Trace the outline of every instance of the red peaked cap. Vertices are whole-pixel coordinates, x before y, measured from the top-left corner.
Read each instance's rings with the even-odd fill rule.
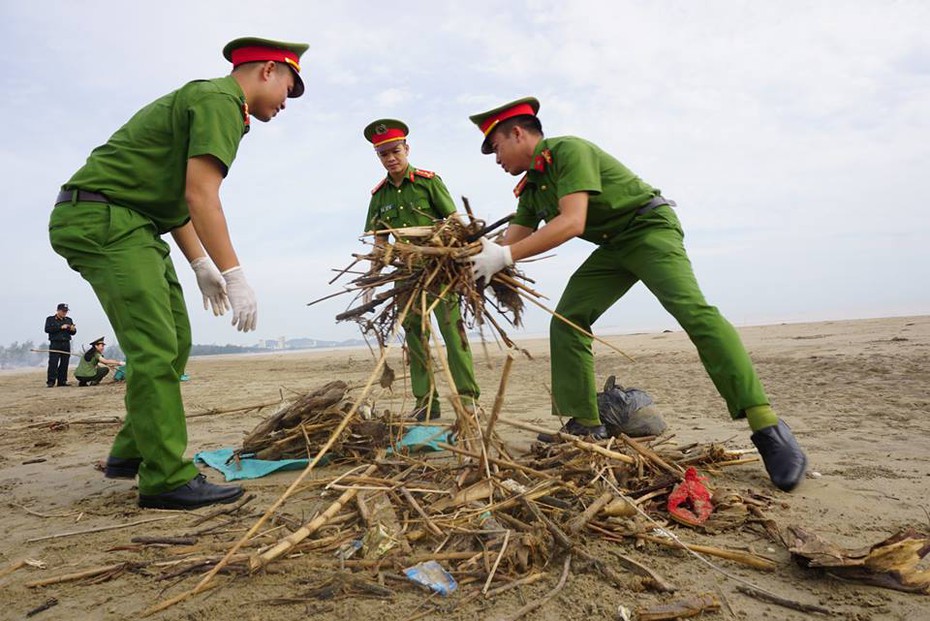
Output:
[[[482,153],[489,154],[493,152],[489,139],[494,130],[500,122],[518,116],[536,116],[540,106],[539,101],[533,97],[527,97],[503,105],[485,112],[470,116],[470,120],[477,125],[484,135],[484,140],[481,147]]]
[[[294,87],[287,97],[293,98],[300,97],[304,92],[305,88],[300,73],[300,57],[310,46],[302,43],[291,43],[251,37],[247,37],[233,40],[223,48],[223,56],[232,63],[234,68],[245,63],[271,61],[286,63],[294,75]]]

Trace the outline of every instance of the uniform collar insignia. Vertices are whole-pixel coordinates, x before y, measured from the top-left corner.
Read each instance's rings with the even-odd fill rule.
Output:
[[[528,174],[525,174],[514,188],[513,193],[515,197],[519,198],[526,185],[528,181]]]
[[[534,161],[533,169],[538,172],[544,172],[547,166],[552,164],[553,161],[550,149],[544,149],[540,154],[535,156]]]
[[[242,104],[242,111],[244,123],[244,133],[248,133],[250,129],[250,118],[248,105],[245,101]]]

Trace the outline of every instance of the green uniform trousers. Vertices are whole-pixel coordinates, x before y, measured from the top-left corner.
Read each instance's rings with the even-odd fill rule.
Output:
[[[191,346],[191,331],[183,296],[169,253],[169,248],[149,219],[125,207],[93,202],[56,204],[50,218],[49,233],[53,249],[92,286],[109,320],[126,359],[125,421],[114,442],[110,455],[121,458],[141,458],[138,488],[142,495],[157,494],[180,487],[196,476],[199,470],[184,455],[187,445],[187,432],[179,378],[185,367]]]
[[[671,207],[663,206],[636,217],[625,230],[593,252],[571,277],[557,306],[557,312],[590,332],[593,323],[638,281],[642,281],[686,332],[697,349],[701,361],[734,419],[744,417],[746,408],[770,403],[735,328],[725,320],[716,307],[709,305],[701,292],[683,244],[684,235],[677,217]],[[592,339],[554,317],[550,325],[551,373],[554,414],[593,422],[598,420]]]
[[[433,312],[446,348],[448,364],[458,395],[476,400],[481,394],[475,378],[471,350],[467,342],[463,342],[459,329],[462,320],[458,303],[443,299],[435,308]],[[410,367],[411,385],[418,407],[429,406],[431,411],[440,411],[440,405],[428,349],[428,342],[429,331],[422,321],[422,314],[410,311],[403,323]]]

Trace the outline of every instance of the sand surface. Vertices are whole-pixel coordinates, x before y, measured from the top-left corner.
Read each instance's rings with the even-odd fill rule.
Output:
[[[930,316],[751,327],[740,330],[777,412],[791,424],[819,477],[810,477],[791,495],[775,491],[759,463],[727,468],[710,478],[713,485],[760,492],[776,499],[769,513],[781,529],[799,524],[846,548],[867,547],[908,526],[928,532],[930,475]],[[40,560],[45,569],[29,566],[0,574],[0,618],[18,619],[53,596],[58,604],[31,619],[135,619],[148,607],[192,588],[203,573],[160,580],[167,569],[150,565],[97,583],[71,582],[30,589],[29,582],[125,561],[148,562],[182,557],[184,549],[140,546],[129,541],[139,535],[179,536],[205,527],[193,524],[208,509],[192,513],[144,511],[137,507],[134,483],[104,479],[93,465],[107,453],[116,426],[98,421],[123,415],[123,385],[106,382],[97,388],[44,388],[44,369],[0,373],[0,483],[4,508],[0,516],[0,572],[24,558]],[[384,619],[460,619],[498,619],[552,590],[559,576],[561,559],[549,567],[547,579],[486,602],[480,598],[456,607],[460,593],[444,600],[392,582],[396,595],[389,601],[360,598],[273,605],[267,600],[298,595],[317,573],[312,555],[275,562],[267,573],[216,580],[221,586],[155,615],[161,619],[292,619],[310,616],[324,621],[376,615]],[[621,383],[649,391],[681,443],[723,441],[732,448],[752,448],[745,422],[732,422],[683,332],[611,336],[609,341],[635,358],[634,364],[603,345],[596,345],[598,380],[615,373]],[[588,570],[573,570],[564,590],[528,619],[616,619],[618,605],[634,609],[704,592],[716,593],[726,604],[708,619],[801,619],[826,617],[790,610],[740,594],[733,579],[678,551],[651,545],[617,548],[654,569],[680,588],[674,596],[639,589],[631,577],[630,588],[613,587]],[[189,414],[274,402],[283,394],[307,392],[333,379],[364,383],[375,365],[369,351],[362,350],[192,359],[183,392]],[[716,558],[711,562],[728,573],[789,598],[833,609],[837,617],[859,621],[930,619],[930,597],[840,581],[794,565],[785,549],[754,528],[712,536],[680,526],[676,531],[687,542],[747,548],[777,560],[778,570],[766,573]],[[547,342],[522,340],[535,359],[517,358],[508,384],[502,416],[557,428],[549,414]],[[248,493],[258,494],[250,516],[198,538],[198,553],[223,553],[282,493],[298,474],[291,471],[244,483]],[[251,412],[196,417],[189,420],[190,452],[236,445],[266,414]],[[503,353],[491,351],[491,368],[479,364],[482,404],[489,411],[500,379]],[[391,394],[378,395],[378,405],[400,411],[411,406],[400,382]],[[307,500],[299,492],[283,507],[289,516],[308,518]],[[39,538],[157,518],[165,519],[120,529],[45,539]],[[531,433],[507,428],[505,439],[520,450],[529,447]],[[611,557],[603,542],[592,537],[591,549],[610,563]],[[206,470],[211,481],[221,481],[218,472]]]

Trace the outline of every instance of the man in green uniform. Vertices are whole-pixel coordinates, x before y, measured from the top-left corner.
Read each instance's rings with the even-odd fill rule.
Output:
[[[230,239],[218,191],[237,154],[239,142],[250,127],[250,116],[266,123],[285,107],[286,98],[303,94],[299,60],[308,45],[242,37],[227,44],[222,52],[234,67],[229,77],[192,81],[141,109],[103,145],[94,149],[83,166],[62,187],[49,221],[51,247],[91,284],[106,313],[127,359],[126,418],[112,446],[105,473],[109,478],[138,478],[139,503],[141,507],[183,509],[236,500],[243,492],[241,487],[209,484],[185,456],[187,433],[179,380],[191,349],[191,332],[183,295],[163,234],[169,231],[196,275],[206,308],[210,305],[217,316],[232,308],[232,323],[242,332],[256,328],[257,304]]]
[[[409,146],[406,140],[409,130],[403,122],[392,119],[381,119],[368,124],[363,133],[366,139],[374,145],[377,156],[388,173],[373,190],[365,223],[365,230],[371,232],[414,226],[432,226],[436,221],[455,216],[456,209],[449,192],[439,176],[433,172],[412,167],[408,162]],[[410,366],[411,385],[417,403],[411,416],[419,421],[438,418],[440,414],[440,404],[429,357],[427,320],[412,309],[403,322]],[[474,408],[480,393],[474,374],[472,355],[467,341],[463,340],[460,332],[461,316],[457,296],[449,295],[436,306],[434,313],[446,347],[449,369],[459,395],[465,407]],[[375,246],[382,246],[389,238],[388,232],[375,234]]]
[[[109,373],[110,367],[117,367],[123,363],[117,360],[107,359],[103,357],[103,352],[105,348],[104,336],[89,343],[92,346],[81,356],[77,367],[74,372],[75,377],[78,381],[78,386],[83,387],[88,385],[95,386]]]
[[[525,98],[470,117],[483,133],[482,153],[495,154],[497,163],[511,175],[525,174],[514,191],[518,199],[518,209],[500,245],[482,239],[483,251],[474,257],[473,268],[476,280],[487,280],[514,261],[544,253],[577,236],[599,246],[571,277],[557,306],[556,312],[589,332],[595,321],[640,279],[685,330],[697,348],[701,361],[734,418],[748,418],[753,440],[775,485],[785,491],[793,489],[804,475],[807,459],[787,425],[776,416],[735,329],[703,298],[683,244],[683,231],[670,201],[593,143],[573,136],[545,138],[537,114],[540,103],[534,98]],[[598,415],[591,338],[555,317],[550,326],[553,414],[571,417],[563,430],[571,434],[601,438],[607,435]]]

